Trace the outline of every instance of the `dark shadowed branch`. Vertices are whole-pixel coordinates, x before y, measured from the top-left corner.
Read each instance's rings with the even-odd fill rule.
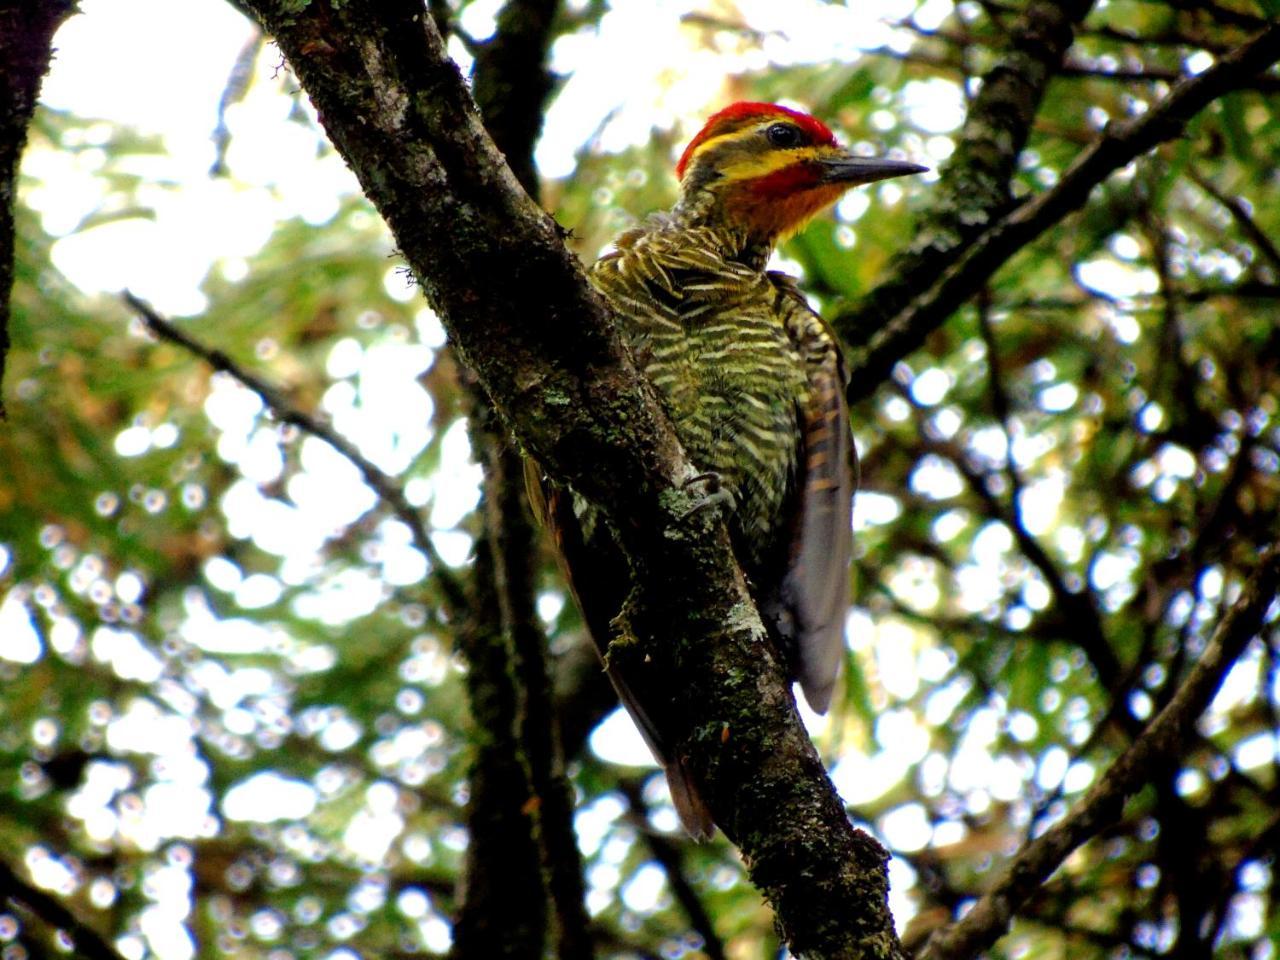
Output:
[[[584,637],[558,658],[555,680],[555,690],[557,725],[564,755],[568,758],[576,757],[585,747],[587,739],[598,723],[605,719],[618,705],[617,696],[602,667],[594,646]]]
[[[547,639],[536,611],[537,538],[524,490],[522,457],[475,377],[464,377],[470,398],[473,446],[486,473],[485,536],[494,555],[497,592],[510,661],[505,667],[519,694],[516,730],[532,793],[528,800],[506,797],[534,830],[552,914],[557,960],[589,960],[595,951],[586,910],[582,860],[574,830],[574,793],[565,771],[553,696]],[[547,60],[560,0],[525,0],[506,4],[498,16],[495,35],[477,48],[472,88],[485,125],[522,187],[535,198],[539,187],[533,155],[553,83]]]
[[[472,795],[468,818],[474,841],[468,846],[466,894],[455,925],[454,956],[462,960],[479,960],[493,956],[540,958],[547,922],[540,853],[534,826],[539,805],[515,735],[522,698],[514,683],[510,634],[503,615],[510,601],[503,589],[508,578],[502,515],[491,499],[508,487],[501,475],[490,471],[486,502],[497,535],[479,539],[470,590],[465,589],[439,558],[420,514],[408,503],[398,483],[380,470],[326,422],[293,406],[282,390],[184,332],[129,292],[123,297],[153,334],[184,349],[253,391],[276,418],[328,443],[354,465],[382,500],[412,530],[415,544],[426,554],[451,620],[457,625],[457,645],[471,667],[465,676],[479,744],[470,771]]]
[[[1227,671],[1261,630],[1280,583],[1280,549],[1273,545],[1261,556],[1258,567],[1220,623],[1205,650],[1175,694],[1128,749],[1106,771],[1065,819],[1025,846],[1012,860],[997,882],[959,922],[934,935],[922,956],[927,960],[959,960],[979,954],[1007,931],[1011,918],[1073,850],[1121,815],[1125,800],[1148,783],[1154,765],[1169,760],[1185,747],[1198,717],[1206,709]]]
[[[1261,858],[1274,857],[1276,849],[1280,849],[1280,813],[1271,818],[1264,828],[1247,841],[1242,853],[1226,872],[1225,881],[1217,890],[1207,891],[1212,898],[1206,918],[1209,922],[1199,931],[1202,943],[1210,946],[1217,943],[1231,916],[1231,899],[1245,888],[1242,875],[1246,865]]]
[[[1043,577],[1053,596],[1059,622],[1070,625],[1066,635],[1083,650],[1105,686],[1114,686],[1122,673],[1122,668],[1108,640],[1101,616],[1090,593],[1070,589],[1064,573],[1044,545],[1027,528],[1018,505],[1016,492],[1004,501],[992,492],[987,475],[975,467],[966,451],[958,443],[930,436],[922,418],[920,408],[907,389],[895,380],[892,388],[914,409],[921,452],[938,455],[952,465],[981,504],[985,515],[1005,526],[1012,534],[1019,550]]]
[[[997,64],[983,77],[982,86],[971,103],[954,153],[942,168],[938,189],[916,224],[913,244],[890,260],[885,279],[868,295],[833,321],[845,343],[855,346],[867,344],[882,325],[906,307],[916,292],[962,255],[965,244],[1010,207],[1010,184],[1043,98],[1073,40],[1073,28],[1087,15],[1093,4],[1085,0],[1059,4],[1033,0],[1010,32],[1007,47]],[[866,394],[882,379],[883,373],[860,389],[866,377],[854,362],[854,390]]]
[[[1239,196],[1229,194],[1223,191],[1208,178],[1202,175],[1193,168],[1189,168],[1188,176],[1205,192],[1228,211],[1247,240],[1255,246],[1277,277],[1280,277],[1280,250],[1275,243],[1257,223],[1253,216],[1251,205]]]
[[[716,931],[710,914],[686,873],[679,844],[668,836],[655,831],[648,821],[648,807],[643,796],[643,783],[633,779],[623,779],[618,785],[627,801],[633,821],[655,861],[662,867],[673,895],[683,910],[692,928],[703,941],[702,950],[710,960],[726,960],[725,946]]]
[[[17,172],[42,81],[52,57],[52,38],[58,27],[74,11],[72,0],[0,0],[0,420],[4,415],[3,383],[6,358],[9,346],[9,314],[14,265],[14,208]]]
[[[1138,69],[1120,69],[1093,66],[1068,60],[1062,64],[1056,75],[1061,78],[1088,81],[1108,81],[1124,84],[1174,84],[1190,75],[1185,71],[1150,67]],[[866,53],[879,57],[904,63],[925,66],[937,71],[945,71],[963,77],[971,76],[963,57],[915,49],[902,51],[887,47],[881,47]],[[1280,92],[1280,78],[1262,74],[1253,78],[1242,85],[1241,89],[1254,90],[1269,94]]]
[[[466,816],[470,837],[465,856],[462,901],[454,927],[453,960],[487,960],[491,957],[531,960],[543,958],[547,927],[547,901],[536,834],[538,804],[518,733],[521,696],[514,673],[504,566],[502,504],[494,500],[504,490],[504,477],[486,461],[486,480],[481,507],[486,533],[477,539],[472,575],[472,605],[455,641],[468,666],[465,681],[473,722],[474,751],[468,769],[470,797]],[[472,431],[482,456],[491,457],[495,447],[486,441],[481,417],[471,416]]]
[[[72,938],[77,956],[90,960],[121,960],[121,956],[97,931],[83,923],[55,896],[32,885],[22,878],[5,861],[0,861],[0,895],[6,900],[28,910],[52,927],[64,931]]]
[[[472,92],[483,116],[485,128],[504,155],[515,177],[531,196],[537,197],[538,181],[533,159],[533,150],[541,130],[547,102],[553,87],[553,78],[547,65],[548,50],[553,36],[552,24],[560,5],[559,0],[514,0],[503,5],[494,36],[481,45],[477,53]]]

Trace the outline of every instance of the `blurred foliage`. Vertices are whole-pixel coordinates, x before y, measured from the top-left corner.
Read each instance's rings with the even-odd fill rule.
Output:
[[[113,940],[125,957],[430,957],[446,951],[465,844],[466,767],[474,737],[439,584],[406,532],[327,445],[279,423],[250,392],[171,344],[154,342],[115,300],[84,297],[53,267],[55,238],[20,204],[7,422],[0,431],[0,833],[7,861]],[[817,735],[853,813],[893,849],[894,913],[915,932],[964,910],[1020,842],[1054,824],[1172,694],[1265,544],[1275,540],[1280,479],[1280,207],[1278,81],[1273,73],[1203,112],[1186,133],[1113,177],[1080,212],[1024,250],[853,415],[864,470],[858,513],[857,597],[844,701]],[[209,307],[182,328],[282,387],[300,410],[319,411],[402,484],[458,577],[479,524],[457,371],[434,316],[405,285],[384,228],[363,200],[349,196],[325,224],[285,219],[246,264],[213,263],[203,288]],[[1273,872],[1280,831],[1280,648],[1273,638],[1250,647],[1179,762],[1157,770],[1118,823],[1066,861],[992,955],[1077,958],[1173,955],[1269,959],[1280,936]],[[586,746],[570,759],[593,923],[602,957],[776,956],[772,919],[724,840],[696,847],[678,835],[660,775],[607,763]],[[732,95],[797,100],[834,123],[846,141],[944,164],[956,129],[938,127],[937,103],[963,100],[1000,51],[1013,8],[965,3],[942,18],[930,1],[928,26],[906,21],[890,46],[847,63],[788,64],[729,79]],[[1014,188],[1019,195],[1045,190],[1108,120],[1150,110],[1178,75],[1201,69],[1274,9],[1113,1],[1091,15],[1043,104]],[[932,178],[868,188],[786,245],[780,256],[825,310],[866,293],[910,234]],[[571,178],[547,183],[544,198],[585,258],[675,193],[670,163],[689,131],[656,130],[650,143],[612,155],[586,144]],[[164,144],[84,118],[42,112],[30,151],[96,152],[103,202],[72,234],[124,218],[149,216],[157,185],[139,173]],[[539,605],[554,658],[568,662],[582,634],[548,550]],[[683,28],[708,49],[735,50],[760,41],[733,3]],[[38,918],[0,911],[0,940],[42,957],[54,939]],[[677,885],[701,898],[720,944],[692,934]],[[587,36],[607,7],[580,3],[565,24]],[[264,52],[254,82],[293,92]],[[679,876],[664,868],[653,835],[676,846]],[[31,174],[23,190],[58,189]]]

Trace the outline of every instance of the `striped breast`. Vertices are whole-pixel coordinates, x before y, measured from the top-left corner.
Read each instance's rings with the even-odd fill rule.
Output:
[[[805,366],[789,329],[794,311],[794,296],[760,271],[719,256],[713,236],[704,228],[669,229],[660,222],[623,234],[615,251],[596,262],[590,278],[618,314],[640,365],[652,381],[696,470],[716,472],[735,502],[729,522],[741,560],[750,572],[779,559],[776,552],[790,528],[785,512],[794,487],[809,389]]]

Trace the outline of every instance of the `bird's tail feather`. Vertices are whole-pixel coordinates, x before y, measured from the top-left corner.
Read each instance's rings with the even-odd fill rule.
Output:
[[[712,836],[715,828],[711,813],[693,782],[690,772],[681,758],[672,758],[665,767],[669,789],[675,809],[685,829],[694,840],[701,842],[709,840]]]

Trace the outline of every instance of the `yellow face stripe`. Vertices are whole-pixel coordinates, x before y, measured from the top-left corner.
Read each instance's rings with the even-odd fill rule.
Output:
[[[751,128],[747,130],[734,130],[706,139],[696,147],[688,159],[688,166],[696,165],[697,160],[702,154],[727,140],[736,140],[745,139],[743,135],[754,133],[756,128]]]
[[[726,176],[736,180],[746,180],[766,176],[778,170],[799,164],[818,160],[822,157],[831,153],[831,147],[801,147],[803,148],[777,149],[763,153],[747,155],[735,159],[725,167]]]
[[[764,176],[783,168],[799,163],[816,160],[831,153],[833,148],[827,145],[782,149],[770,149],[762,152],[744,151],[740,157],[726,156],[719,170],[729,179],[744,180]],[[745,144],[760,136],[777,119],[771,118],[767,121],[713,136],[698,145],[688,159],[688,167],[696,166],[700,157],[706,152],[736,141]]]

